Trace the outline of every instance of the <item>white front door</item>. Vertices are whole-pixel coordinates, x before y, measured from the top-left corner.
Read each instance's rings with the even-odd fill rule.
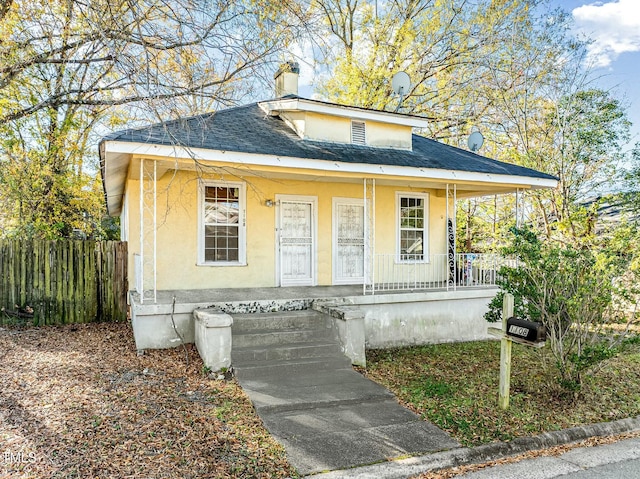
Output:
[[[284,286],[310,286],[315,284],[315,266],[316,224],[315,213],[317,201],[316,197],[306,197],[278,195],[278,255],[279,285]]]
[[[362,284],[364,280],[365,237],[364,206],[362,199],[344,198],[333,198],[333,284]]]

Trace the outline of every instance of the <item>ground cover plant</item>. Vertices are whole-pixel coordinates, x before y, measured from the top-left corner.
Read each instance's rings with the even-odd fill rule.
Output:
[[[597,372],[583,378],[583,386],[578,392],[556,387],[557,383],[542,366],[534,349],[514,344],[512,362],[511,400],[509,410],[503,411],[497,406],[498,394],[500,346],[498,341],[475,342],[368,351],[366,375],[392,390],[402,403],[449,433],[467,447],[500,440],[507,441],[517,437],[534,435],[544,432],[640,415],[640,352],[628,351],[608,359]]]
[[[287,477],[296,474],[286,460],[284,449],[271,438],[256,415],[248,399],[236,382],[210,377],[193,346],[187,346],[189,366],[183,349],[152,351],[137,357],[130,328],[128,324],[94,323],[61,327],[0,329],[0,478],[105,478],[152,477],[156,478],[229,477]]]

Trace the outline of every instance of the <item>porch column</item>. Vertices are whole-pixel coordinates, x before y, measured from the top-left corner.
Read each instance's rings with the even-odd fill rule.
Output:
[[[141,303],[147,301],[156,302],[157,266],[157,169],[157,162],[150,160],[140,159],[140,259],[138,263],[136,282]]]
[[[363,178],[363,185],[364,215],[364,271],[363,295],[367,293],[368,287],[373,295],[375,291],[375,179],[371,178]]]
[[[452,185],[446,184],[446,225],[447,263],[447,273],[448,277],[447,284],[447,291],[451,287],[456,291],[457,285],[456,277],[457,267],[456,240],[457,220],[457,184]]]
[[[524,195],[524,191],[518,187],[516,190],[515,205],[516,227],[521,228],[524,221],[525,215],[525,211],[524,202],[525,204]]]

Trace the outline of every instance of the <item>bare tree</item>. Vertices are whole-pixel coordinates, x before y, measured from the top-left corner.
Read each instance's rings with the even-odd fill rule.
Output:
[[[224,104],[234,100],[234,86],[251,75],[277,52],[285,46],[292,31],[279,24],[274,12],[274,20],[265,19],[257,4],[250,2],[223,0],[115,0],[65,0],[28,2],[24,0],[3,3],[0,12],[4,17],[0,47],[0,92],[5,98],[0,114],[0,122],[15,120],[47,108],[68,105],[93,107],[119,105],[192,96],[216,99]],[[60,65],[64,65],[66,70],[62,81],[34,95],[32,90]]]
[[[6,0],[0,3],[0,183],[0,204],[4,210],[4,221],[19,230],[19,234],[53,237],[69,235],[72,230],[87,227],[86,216],[100,216],[102,196],[94,176],[85,175],[86,162],[95,146],[97,136],[139,118],[149,121],[208,111],[220,105],[229,105],[250,94],[255,83],[295,34],[295,5],[249,0]]]

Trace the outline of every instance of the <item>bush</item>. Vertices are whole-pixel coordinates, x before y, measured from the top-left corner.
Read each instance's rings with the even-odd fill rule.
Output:
[[[486,319],[490,321],[500,320],[503,296],[505,292],[513,294],[515,302],[514,313],[518,317],[543,323],[546,327],[549,347],[541,350],[542,360],[555,369],[555,377],[559,385],[568,390],[578,390],[582,386],[583,376],[617,353],[621,343],[625,342],[625,335],[636,318],[635,311],[630,311],[630,306],[636,306],[636,291],[630,286],[637,283],[634,272],[629,268],[633,260],[629,247],[613,249],[583,245],[577,246],[559,242],[541,242],[532,230],[513,228],[511,244],[503,249],[502,254],[518,259],[518,267],[502,267],[498,281],[501,291],[490,304]]]

